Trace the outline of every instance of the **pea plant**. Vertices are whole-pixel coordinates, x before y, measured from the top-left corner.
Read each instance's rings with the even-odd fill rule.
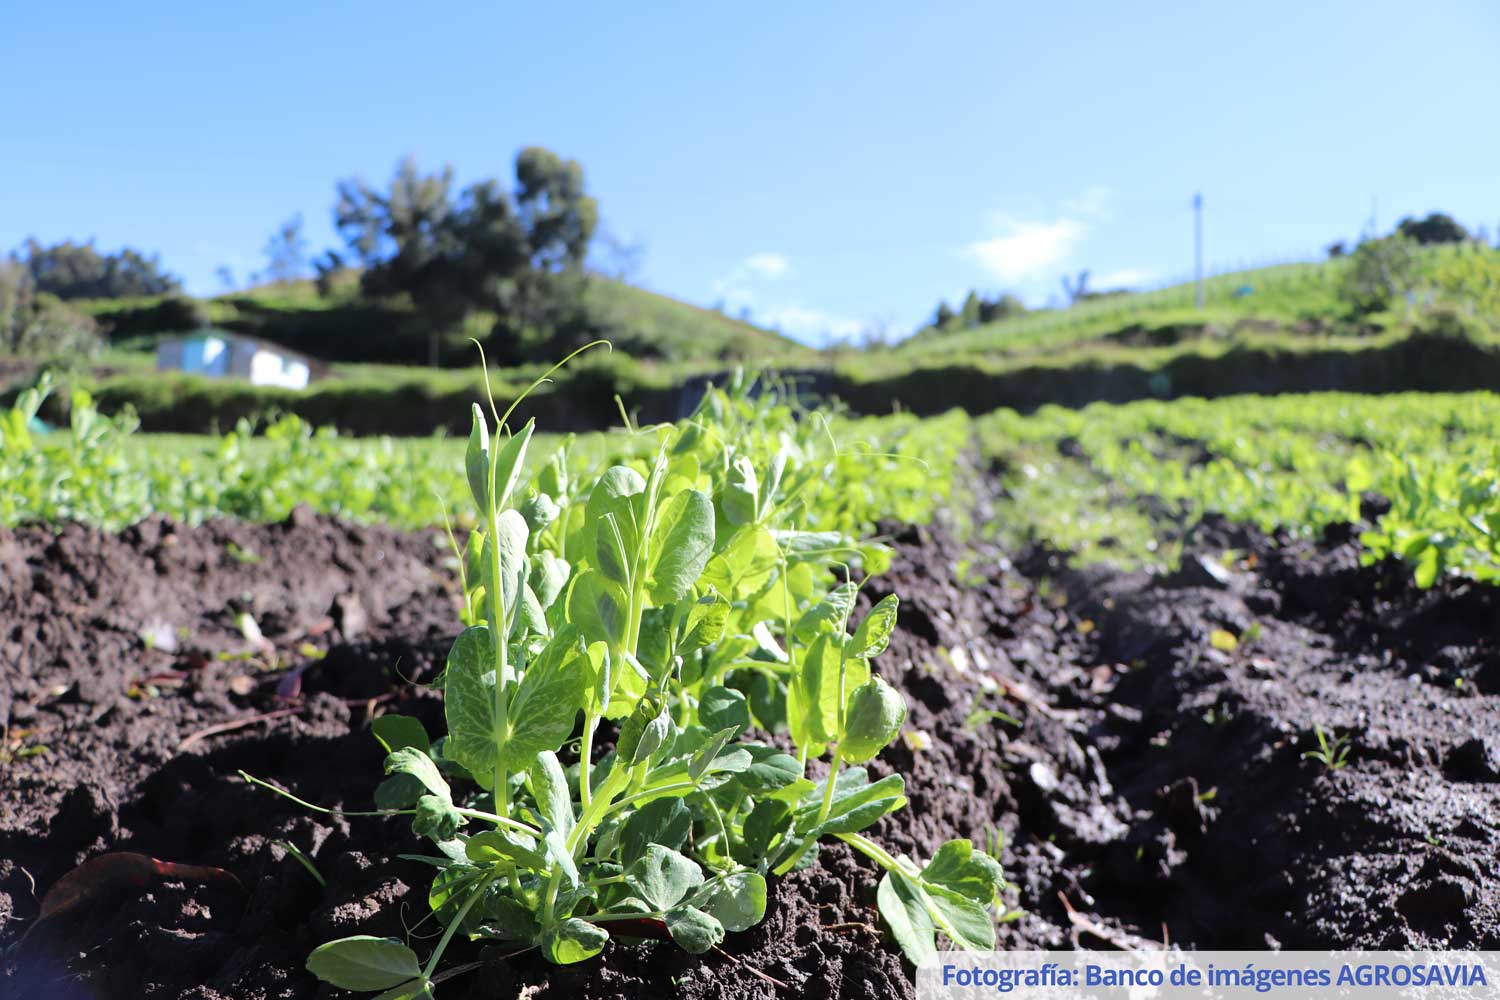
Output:
[[[888,563],[885,547],[855,537],[879,512],[882,470],[891,470],[891,495],[909,503],[924,479],[901,454],[836,446],[829,424],[772,395],[740,385],[711,392],[693,415],[676,426],[628,430],[635,456],[581,476],[566,446],[527,472],[533,423],[508,431],[508,416],[475,407],[464,467],[478,526],[456,550],[464,596],[462,622],[441,675],[447,733],[433,740],[416,720],[387,714],[373,725],[387,752],[375,813],[410,816],[413,832],[432,844],[419,858],[435,869],[428,902],[443,931],[425,958],[401,939],[356,936],[323,943],[308,957],[308,969],[330,984],[392,1000],[427,999],[448,975],[441,963],[455,937],[538,951],[553,963],[576,963],[598,955],[611,937],[669,939],[690,953],[703,953],[764,917],[768,879],[811,865],[825,841],[840,839],[885,869],[877,900],[895,939],[914,963],[935,952],[940,935],[961,948],[993,948],[992,905],[1003,882],[997,862],[965,840],[950,841],[924,863],[891,854],[864,831],[907,803],[901,775],[873,780],[864,766],[896,738],[907,714],[902,696],[870,668],[897,626],[897,597],[886,597],[856,622],[858,577]],[[779,746],[756,733],[787,735]]]

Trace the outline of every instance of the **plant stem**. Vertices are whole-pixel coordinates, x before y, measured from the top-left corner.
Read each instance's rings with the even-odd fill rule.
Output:
[[[422,971],[422,979],[429,980],[447,946],[472,907],[481,897],[488,881],[487,877],[478,883],[453,920],[447,927],[427,964]]]
[[[588,922],[597,924],[606,922],[622,920],[665,919],[665,913],[661,911],[643,913],[635,912],[593,914],[586,918]]]
[[[955,944],[967,950],[971,949],[938,907],[934,905],[922,883],[919,875],[913,872],[879,845],[858,833],[843,833],[836,836],[876,862],[896,877],[906,879],[922,901],[936,927]]]
[[[298,797],[287,791],[240,770],[239,775],[248,782],[265,788],[306,809],[323,814],[348,817],[382,817],[417,814],[415,809],[354,811],[321,807]],[[455,807],[455,811],[465,817],[493,823],[511,828],[539,839],[543,836],[541,831],[527,824],[504,816],[463,807]]]
[[[820,825],[827,819],[831,810],[841,756],[839,748],[835,747],[830,763],[829,773],[825,781],[825,790],[817,821]]]
[[[598,719],[593,714],[586,714],[585,719],[580,750],[579,771],[579,785],[581,805],[585,810],[590,806],[592,799],[592,758],[593,742]]]
[[[657,797],[677,791],[688,791],[695,790],[698,786],[697,781],[686,781],[650,788],[636,793],[614,802],[604,813],[605,816],[619,809],[627,807],[637,801],[650,797]]]

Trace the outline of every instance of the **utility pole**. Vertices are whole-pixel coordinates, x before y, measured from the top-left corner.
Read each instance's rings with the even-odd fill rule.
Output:
[[[1195,217],[1194,222],[1195,244],[1195,301],[1197,309],[1202,309],[1204,305],[1203,272],[1203,239],[1202,218],[1203,198],[1201,192],[1194,194],[1193,205]]]

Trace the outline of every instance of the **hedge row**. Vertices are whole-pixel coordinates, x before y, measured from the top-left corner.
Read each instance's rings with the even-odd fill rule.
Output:
[[[1500,341],[1465,328],[1440,325],[1433,329],[1350,344],[1273,339],[1160,351],[1116,352],[1023,364],[959,362],[880,371],[871,360],[851,362],[829,371],[781,371],[812,395],[838,397],[859,413],[886,413],[897,407],[926,416],[958,407],[977,414],[1003,407],[1028,412],[1048,403],[1076,407],[1099,401],[1118,403],[1147,398],[1315,392],[1473,391],[1500,387]],[[358,435],[424,436],[441,427],[454,434],[467,434],[469,403],[483,399],[480,378],[440,377],[415,368],[409,377],[395,373],[389,379],[325,380],[304,391],[252,386],[244,381],[158,374],[122,375],[87,384],[106,413],[133,406],[147,431],[194,432],[229,428],[239,419],[287,412]],[[685,376],[681,369],[648,368],[625,362],[581,366],[531,397],[521,411],[552,431],[584,431],[619,425],[621,401],[639,422],[674,420],[688,412],[702,393],[705,376]],[[512,377],[496,385],[497,398],[510,398],[521,384]],[[45,416],[60,419],[62,400],[56,400]]]

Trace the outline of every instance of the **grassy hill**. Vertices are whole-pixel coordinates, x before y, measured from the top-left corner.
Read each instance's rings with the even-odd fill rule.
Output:
[[[1342,257],[1314,262],[1292,263],[1221,274],[1204,279],[1204,306],[1197,307],[1195,284],[1186,282],[1154,290],[1090,299],[1066,308],[1038,310],[966,330],[946,332],[926,331],[899,344],[893,352],[907,363],[914,361],[1082,357],[1105,348],[1158,349],[1202,338],[1223,340],[1242,335],[1282,334],[1294,337],[1356,337],[1382,333],[1410,319],[1411,310],[1400,307],[1374,315],[1354,315],[1338,294],[1352,258]],[[1500,271],[1500,255],[1487,249],[1446,245],[1419,249],[1418,264],[1425,278],[1442,283],[1459,261],[1485,261],[1488,273],[1479,277],[1480,284],[1489,284]],[[1430,300],[1444,296],[1443,288],[1423,288],[1418,296]]]
[[[584,358],[526,405],[555,430],[584,430],[615,424],[621,403],[643,420],[674,419],[692,394],[682,387],[695,378],[740,364],[796,374],[813,392],[841,397],[859,412],[1018,409],[1231,393],[1461,391],[1500,385],[1500,251],[1468,246],[1423,250],[1417,288],[1377,311],[1355,312],[1339,294],[1349,260],[1286,265],[1213,277],[1206,282],[1204,308],[1196,308],[1192,284],[1099,299],[961,331],[927,332],[889,349],[816,352],[768,331],[659,295],[600,279],[590,284],[587,305],[608,329],[616,351]],[[206,301],[203,322],[264,336],[325,358],[363,357],[331,364],[329,376],[300,392],[151,371],[150,335],[120,336],[84,382],[106,410],[134,407],[149,430],[186,431],[232,426],[238,418],[286,411],[357,433],[425,434],[440,426],[463,434],[467,402],[483,392],[468,346],[453,344],[455,367],[436,369],[392,363],[380,350],[426,337],[415,315],[397,305],[360,303],[349,288],[321,298],[308,283],[251,290]],[[119,327],[161,315],[163,301],[90,303],[101,320]],[[546,367],[536,363],[492,370],[498,396],[518,392]]]
[[[426,360],[428,327],[422,317],[401,300],[371,302],[358,297],[356,284],[347,280],[327,295],[320,295],[310,280],[242,290],[199,301],[164,298],[86,301],[78,304],[110,331],[111,349],[105,361],[110,367],[139,367],[139,356],[160,334],[204,325],[262,337],[325,361],[348,363],[408,364]],[[809,360],[815,352],[779,334],[724,315],[604,277],[593,277],[584,285],[583,306],[597,328],[620,350],[639,360],[669,363],[792,362]],[[467,337],[482,337],[494,318],[480,314],[444,340],[444,363],[467,364],[473,356]]]

